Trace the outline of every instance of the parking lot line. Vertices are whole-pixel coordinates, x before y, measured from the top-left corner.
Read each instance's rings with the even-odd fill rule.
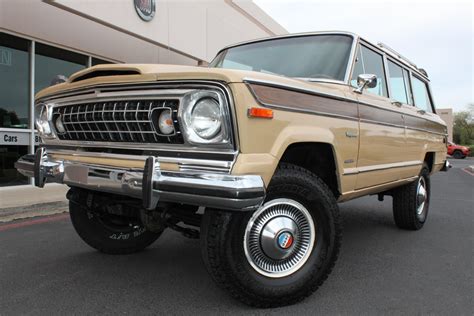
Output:
[[[56,214],[58,215],[46,216],[48,217],[35,218],[23,220],[16,222],[5,224],[0,225],[0,232],[8,230],[17,228],[30,226],[43,223],[60,221],[69,218],[69,214]]]

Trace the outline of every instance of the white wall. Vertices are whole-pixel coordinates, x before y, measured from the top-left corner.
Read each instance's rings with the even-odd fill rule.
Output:
[[[214,57],[218,49],[233,43],[274,34],[286,33],[287,32],[260,9],[251,0],[158,0],[154,19],[149,22],[142,21],[137,15],[132,0],[0,0],[0,28],[77,50],[118,61],[133,63],[156,63],[195,64],[200,60],[209,61]]]

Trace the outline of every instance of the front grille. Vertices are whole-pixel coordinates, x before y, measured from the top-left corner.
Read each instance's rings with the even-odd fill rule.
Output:
[[[177,117],[179,102],[178,100],[128,100],[126,101],[116,101],[94,102],[89,103],[56,107],[53,112],[53,126],[59,116],[64,124],[65,132],[59,133],[56,128],[59,140],[84,141],[128,142],[139,143],[158,143],[183,144],[183,139]],[[170,109],[175,131],[175,132],[169,136],[158,133],[154,126],[152,118],[158,115],[151,115],[155,111],[162,111]]]

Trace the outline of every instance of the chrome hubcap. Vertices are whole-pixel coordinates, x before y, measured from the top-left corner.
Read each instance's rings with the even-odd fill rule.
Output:
[[[268,202],[259,209],[254,214],[247,224],[244,240],[244,248],[247,259],[250,265],[259,273],[266,276],[274,278],[283,277],[292,274],[301,268],[307,260],[311,253],[315,242],[315,229],[311,215],[305,207],[296,201],[288,199],[276,199]]]
[[[417,193],[416,197],[417,207],[416,213],[419,220],[423,220],[424,218],[424,214],[425,206],[427,198],[427,191],[425,178],[421,176],[419,179],[417,189]]]

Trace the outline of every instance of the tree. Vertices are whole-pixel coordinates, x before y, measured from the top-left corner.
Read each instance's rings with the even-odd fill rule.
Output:
[[[468,110],[455,113],[454,117],[453,134],[453,140],[457,143],[469,145],[474,143],[474,103],[468,104]]]

